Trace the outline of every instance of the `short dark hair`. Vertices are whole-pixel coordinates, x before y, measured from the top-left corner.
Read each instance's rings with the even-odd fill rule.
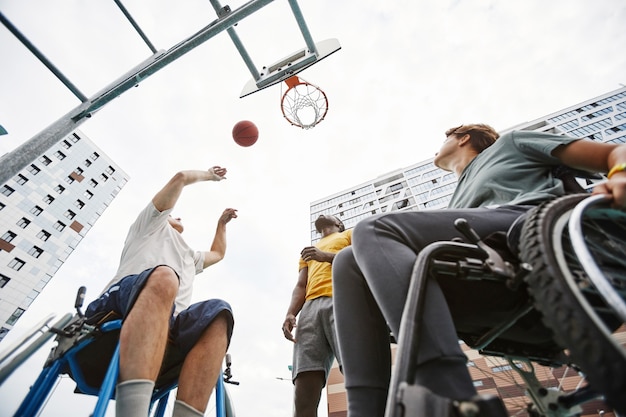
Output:
[[[462,136],[466,134],[470,134],[470,143],[473,149],[479,153],[481,152],[493,144],[499,138],[499,134],[490,126],[486,124],[469,124],[465,125],[462,125],[448,129],[445,133],[446,137],[451,135]]]
[[[338,228],[340,233],[341,232],[345,231],[345,226],[338,216],[334,215],[328,215],[335,219],[335,224]],[[317,224],[315,224],[316,230],[319,233],[321,233],[321,230],[319,230]]]

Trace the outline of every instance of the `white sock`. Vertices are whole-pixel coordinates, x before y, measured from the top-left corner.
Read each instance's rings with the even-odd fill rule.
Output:
[[[174,406],[173,413],[172,417],[202,417],[204,414],[182,401],[176,399]]]
[[[138,380],[130,380],[119,383],[116,387],[116,417],[137,417],[148,416],[150,403],[155,383],[150,380],[136,379]]]

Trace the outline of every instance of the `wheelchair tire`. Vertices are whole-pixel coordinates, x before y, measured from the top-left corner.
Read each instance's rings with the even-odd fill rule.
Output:
[[[623,323],[607,306],[602,298],[594,288],[577,259],[570,242],[567,222],[574,207],[589,194],[576,194],[555,199],[541,205],[530,212],[522,231],[520,250],[521,259],[532,266],[532,272],[526,278],[536,309],[540,311],[545,325],[553,331],[557,343],[568,350],[572,363],[583,371],[592,388],[605,396],[605,402],[620,413],[626,413],[626,350],[614,337],[613,332]],[[599,224],[584,221],[583,234],[588,247],[607,239],[606,233],[598,233]],[[621,232],[612,231],[611,238],[617,240],[613,246],[622,252],[626,241],[626,236]],[[611,254],[618,262],[617,269],[623,272],[626,259],[621,255]],[[623,283],[611,282],[621,287],[623,298],[625,293]],[[626,227],[626,216],[620,216],[624,223],[621,227]]]

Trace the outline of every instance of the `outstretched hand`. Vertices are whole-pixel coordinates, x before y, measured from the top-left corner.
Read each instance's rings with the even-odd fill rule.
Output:
[[[232,208],[226,208],[223,212],[219,219],[219,223],[223,224],[227,224],[230,220],[238,217],[237,214],[237,210]]]
[[[214,181],[220,181],[227,178],[225,176],[227,172],[227,169],[219,166],[214,166],[207,170],[211,176],[212,177],[208,179]]]

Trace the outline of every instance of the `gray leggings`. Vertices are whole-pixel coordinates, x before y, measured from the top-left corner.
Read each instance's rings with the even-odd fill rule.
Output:
[[[394,212],[367,218],[358,223],[353,232],[352,246],[344,249],[335,258],[333,264],[333,295],[336,325],[346,387],[348,393],[349,417],[357,417],[360,402],[369,401],[369,415],[376,415],[371,407],[383,410],[390,379],[390,348],[389,329],[397,338],[412,270],[419,251],[432,242],[462,237],[454,227],[454,219],[464,217],[482,238],[495,231],[506,231],[516,218],[528,210],[530,206],[504,206],[496,209],[478,209]],[[427,283],[427,295],[424,303],[415,382],[442,396],[457,399],[465,399],[477,394],[466,367],[466,358],[459,345],[455,327],[441,288],[433,278]],[[359,389],[368,394],[359,397]],[[385,398],[374,398],[374,392]]]

